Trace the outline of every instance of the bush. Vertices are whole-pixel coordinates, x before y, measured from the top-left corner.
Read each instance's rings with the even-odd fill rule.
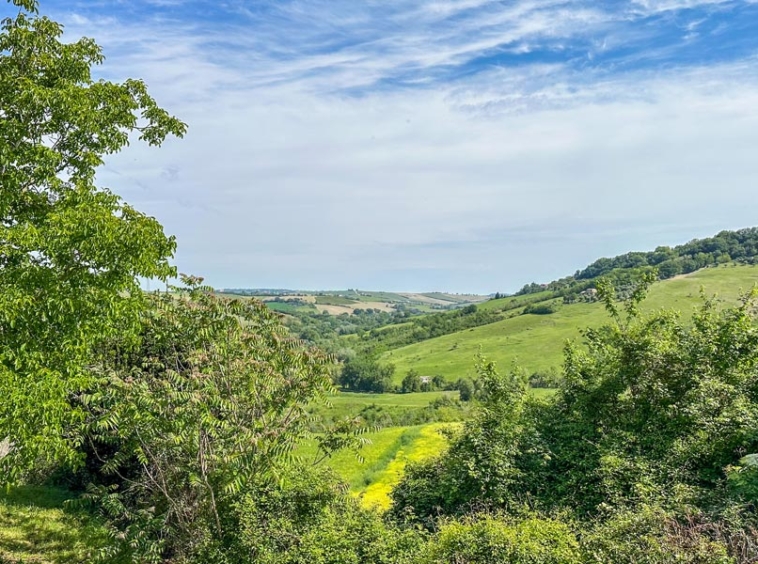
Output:
[[[714,540],[707,535],[708,527],[704,527],[691,520],[683,523],[676,520],[673,515],[657,507],[643,506],[640,510],[622,512],[614,515],[606,521],[597,525],[583,538],[582,545],[585,561],[589,564],[593,563],[636,564],[732,564],[738,562],[728,555],[726,545],[718,540]]]
[[[225,527],[230,533],[228,538],[205,552],[196,562],[208,562],[272,564],[347,564],[416,562],[415,557],[422,540],[420,533],[392,528],[383,522],[377,513],[360,507],[359,502],[342,489],[336,476],[329,471],[316,471],[300,468],[284,476],[283,485],[264,484],[250,489],[234,507],[232,514],[233,526]]]
[[[529,385],[533,388],[546,388],[550,389],[559,387],[563,379],[557,370],[553,368],[549,369],[550,370],[534,372],[529,378]]]
[[[559,306],[557,302],[552,302],[550,303],[544,303],[530,304],[525,307],[522,314],[547,315],[552,314],[557,311]]]
[[[424,564],[446,564],[450,563],[481,564],[503,563],[514,564],[580,564],[581,560],[578,542],[568,527],[560,522],[547,519],[531,518],[515,523],[494,517],[488,516],[483,518],[449,522],[443,525],[439,533],[429,541],[425,556],[419,561]]]
[[[192,556],[204,543],[224,538],[226,506],[249,482],[275,481],[281,469],[290,463],[296,443],[309,434],[309,405],[320,402],[332,389],[329,374],[329,359],[320,352],[303,347],[302,343],[289,337],[275,314],[258,301],[219,299],[197,279],[185,278],[190,287],[173,294],[150,294],[152,308],[144,315],[140,343],[116,342],[101,351],[97,387],[77,398],[86,416],[84,441],[92,482],[88,494],[109,521],[114,534],[131,553],[134,561],[156,562]],[[326,434],[327,439],[337,445],[338,437]]]

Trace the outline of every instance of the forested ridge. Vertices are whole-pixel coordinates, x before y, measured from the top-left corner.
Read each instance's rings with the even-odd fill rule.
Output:
[[[758,563],[758,337],[755,289],[736,306],[719,308],[705,293],[691,321],[670,310],[640,313],[648,289],[658,275],[648,268],[687,258],[682,254],[645,265],[619,258],[595,267],[594,296],[608,310],[606,325],[586,331],[582,341],[566,346],[560,386],[554,395],[538,398],[528,393],[528,376],[516,367],[499,367],[479,357],[465,423],[445,428],[449,447],[429,459],[409,463],[386,512],[360,503],[328,464],[338,452],[362,453],[366,422],[352,416],[328,418],[317,407],[329,408],[339,378],[334,355],[298,337],[276,313],[257,300],[220,297],[197,276],[179,275],[172,263],[177,242],[155,221],[95,181],[106,156],[126,148],[130,139],[158,146],[169,136],[182,137],[188,126],[158,106],[141,81],[108,82],[91,77],[104,55],[92,39],[64,43],[62,26],[39,13],[36,0],[11,0],[13,12],[0,27],[0,471],[5,487],[0,496],[0,562],[412,564]],[[506,302],[498,314],[474,307],[417,320],[418,338],[483,322],[512,309]],[[747,260],[755,229],[716,237],[735,245],[685,244],[692,257],[710,253],[708,260]],[[344,355],[355,379],[370,371],[387,380],[375,356]],[[139,278],[167,281],[181,280],[162,292],[142,292]]]

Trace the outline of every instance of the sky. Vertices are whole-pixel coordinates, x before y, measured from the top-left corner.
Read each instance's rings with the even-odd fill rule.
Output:
[[[670,245],[758,223],[758,0],[274,0],[41,0],[41,12],[64,24],[67,38],[94,37],[107,58],[96,74],[109,80],[143,78],[157,102],[189,124],[186,137],[153,149],[136,143],[107,160],[97,179],[138,209],[156,217],[178,241],[176,267],[220,288],[381,289],[398,291],[511,292],[532,281],[545,282],[570,274],[600,257]]]

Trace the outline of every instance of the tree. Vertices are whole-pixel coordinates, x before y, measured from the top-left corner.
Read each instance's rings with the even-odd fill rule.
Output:
[[[456,389],[458,389],[460,394],[460,400],[466,402],[471,401],[474,396],[475,390],[473,382],[466,378],[460,378],[456,383]]]
[[[364,356],[348,360],[344,363],[339,380],[340,385],[351,391],[358,392],[366,392],[383,393],[390,389],[392,385],[391,379],[395,369],[394,365],[390,364],[386,365],[379,364],[377,360],[373,358]]]
[[[441,389],[445,388],[446,384],[446,380],[443,376],[438,374],[439,375],[435,375],[432,379],[432,384],[435,389]]]
[[[401,389],[402,393],[407,393],[416,392],[420,391],[421,387],[421,381],[418,372],[414,369],[410,369],[406,375],[403,379],[401,385]]]
[[[138,342],[116,336],[101,350],[96,362],[97,387],[77,398],[86,417],[85,434],[90,496],[100,507],[114,528],[114,538],[122,538],[137,562],[159,562],[171,555],[178,561],[218,541],[240,527],[227,518],[251,485],[278,484],[292,462],[294,445],[309,434],[314,421],[308,410],[314,403],[323,402],[332,389],[329,357],[289,336],[277,316],[258,300],[231,300],[215,297],[210,288],[200,286],[200,279],[184,277],[189,286],[171,293],[149,295],[152,306],[145,314]],[[323,457],[346,443],[339,429],[327,429],[316,437]]]
[[[158,145],[169,135],[183,136],[186,126],[155,104],[142,81],[111,82],[92,79],[92,67],[104,61],[100,47],[88,37],[69,44],[61,42],[62,25],[38,14],[37,0],[12,0],[19,13],[3,21],[0,30],[0,311],[0,435],[9,439],[14,448],[1,462],[6,478],[17,478],[23,470],[41,462],[75,458],[83,412],[70,400],[93,384],[86,368],[92,347],[118,327],[120,331],[134,332],[143,301],[137,277],[164,279],[176,274],[169,261],[175,249],[175,239],[166,236],[158,222],[132,208],[107,189],[95,186],[95,172],[106,156],[122,150],[133,134],[150,145]]]

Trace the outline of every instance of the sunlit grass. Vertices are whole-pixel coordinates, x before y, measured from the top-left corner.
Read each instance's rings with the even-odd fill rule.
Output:
[[[33,563],[38,564],[68,564],[94,562],[98,548],[103,546],[107,540],[106,531],[85,514],[68,509],[65,503],[73,495],[61,489],[36,487],[22,487],[0,492],[0,562],[7,564]]]
[[[460,423],[433,423],[429,425],[405,427],[390,427],[364,435],[371,441],[358,452],[342,451],[324,463],[333,469],[349,486],[352,493],[361,495],[366,505],[386,508],[389,504],[389,492],[398,481],[407,462],[419,460],[437,455],[443,451],[447,443],[440,430],[446,427],[457,427]],[[304,460],[315,459],[316,447],[314,441],[301,446],[298,453]]]
[[[410,462],[416,462],[431,458],[440,454],[447,447],[447,440],[441,432],[443,427],[450,427],[451,424],[436,423],[421,427],[414,436],[414,440],[402,445],[383,469],[373,475],[371,483],[367,485],[361,496],[364,504],[369,507],[376,507],[383,510],[388,508],[390,504],[390,493],[393,487],[399,482],[402,477],[405,466]]]
[[[489,359],[496,362],[500,370],[507,370],[516,364],[530,372],[559,368],[562,364],[564,346],[567,341],[581,339],[581,329],[599,326],[608,322],[609,318],[601,303],[561,305],[556,313],[548,315],[518,315],[493,324],[478,327],[414,344],[385,353],[381,360],[396,364],[395,378],[398,382],[411,367],[423,375],[443,375],[448,381],[462,377],[474,377],[475,358],[480,351]],[[664,308],[672,308],[680,311],[687,318],[701,302],[700,291],[702,286],[707,296],[715,294],[722,300],[721,305],[736,304],[742,292],[750,290],[758,281],[758,266],[727,266],[703,269],[687,276],[663,281],[652,285],[642,310],[652,311]],[[493,302],[487,302],[486,307],[494,307]],[[505,303],[509,298],[497,301]]]

